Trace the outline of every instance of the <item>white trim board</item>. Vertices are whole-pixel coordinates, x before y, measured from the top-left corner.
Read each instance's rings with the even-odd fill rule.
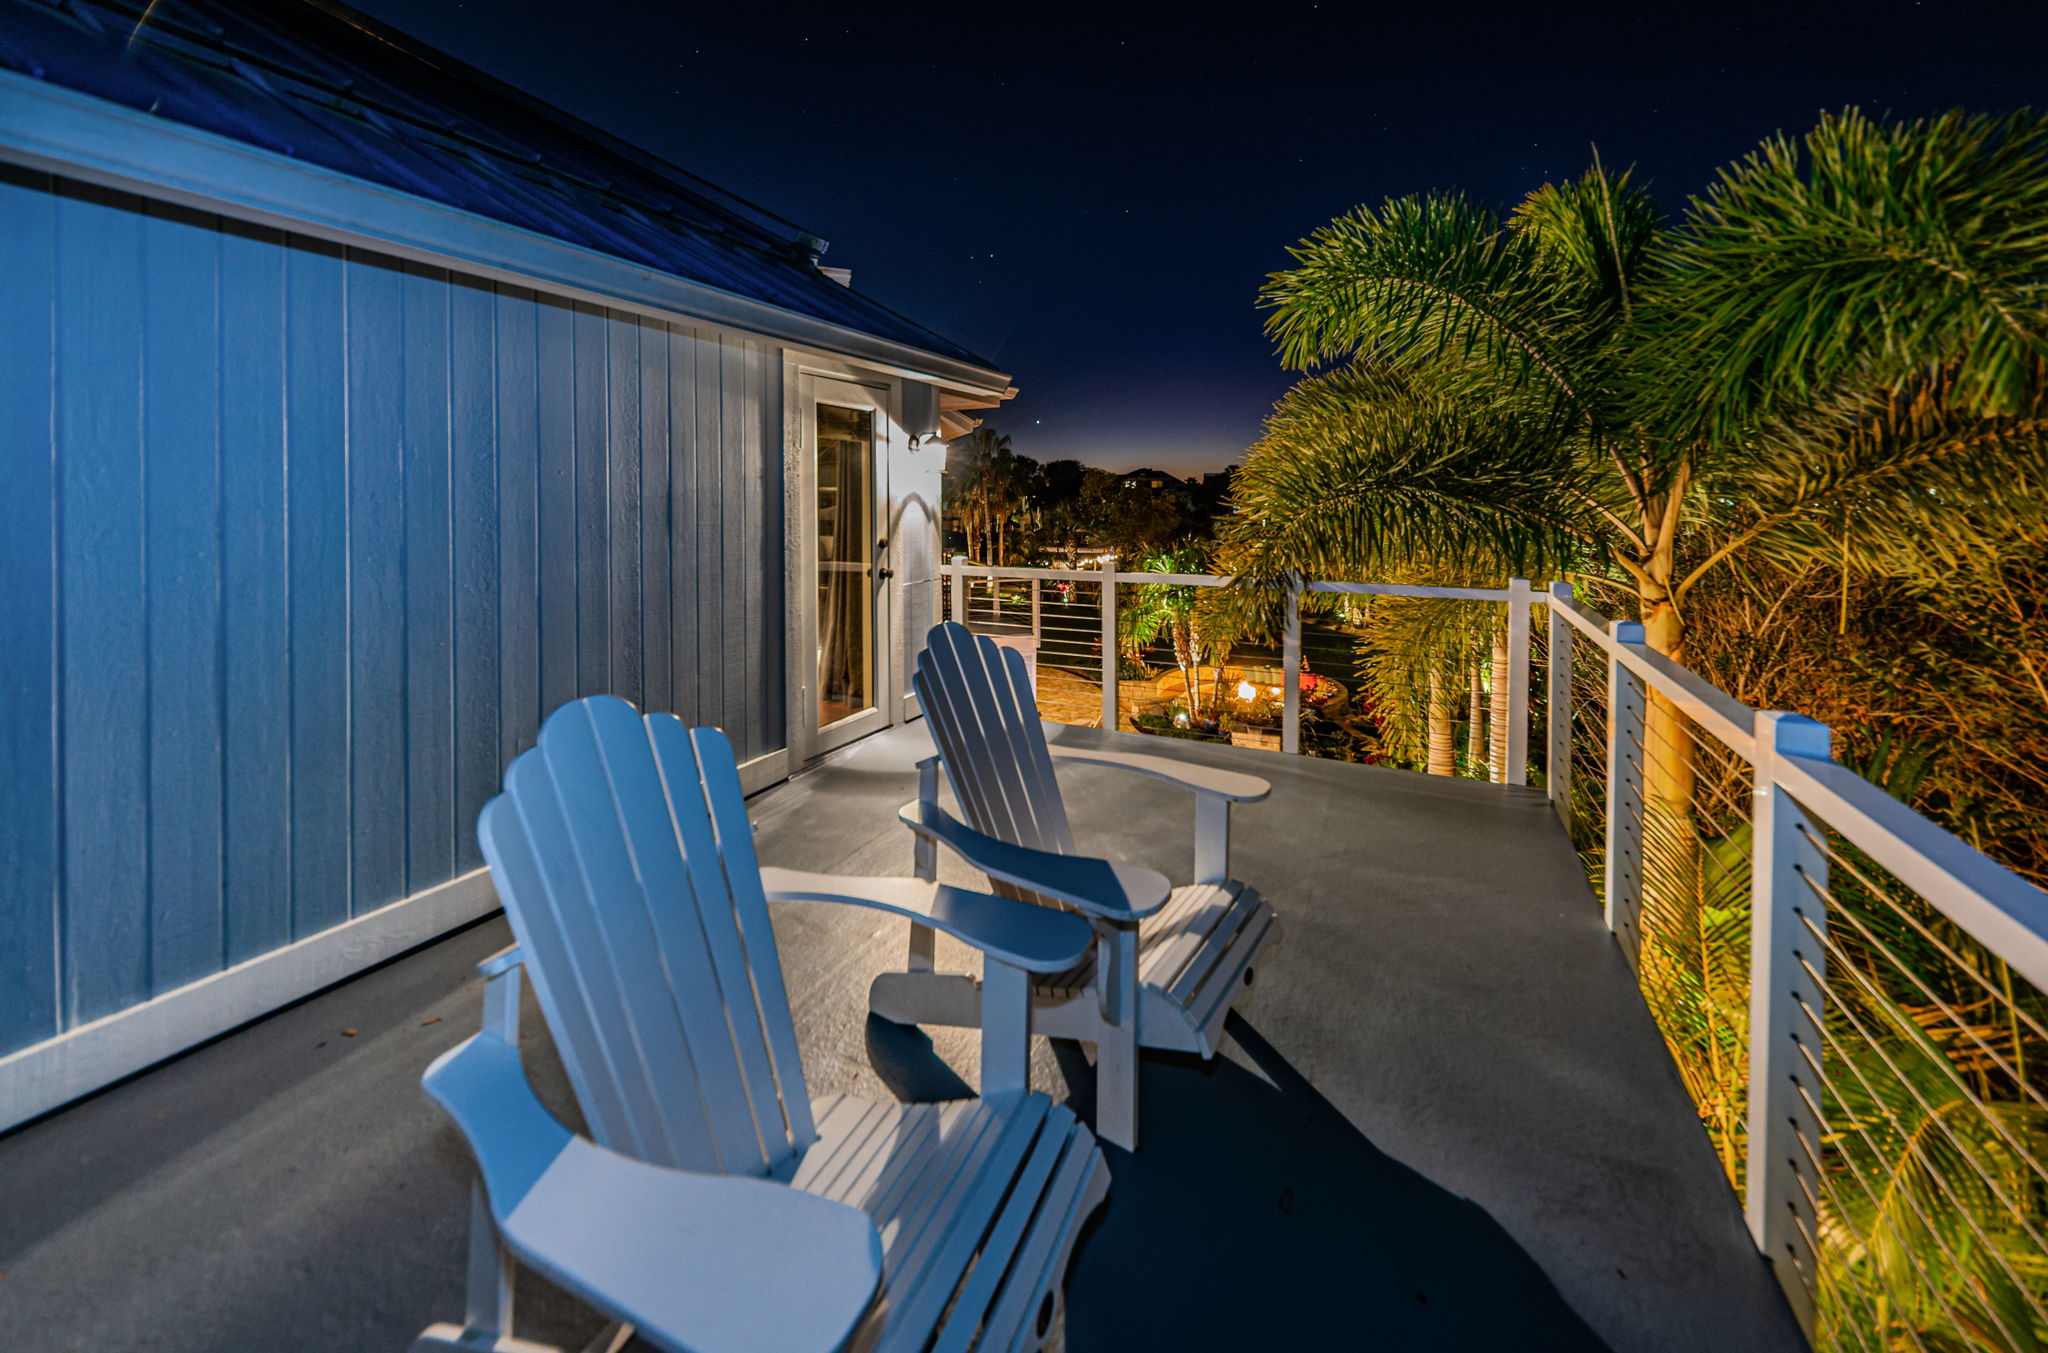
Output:
[[[481,868],[291,944],[0,1058],[0,1131],[11,1128],[316,992],[500,908],[486,869]]]
[[[751,759],[741,764],[738,769],[743,795],[751,796],[789,777],[790,754],[785,747]]]
[[[323,239],[370,247],[385,253],[664,319],[694,319],[881,364],[902,375],[998,400],[1011,381],[1002,373],[634,264],[593,250],[396,190],[13,72],[0,71],[0,160]]]

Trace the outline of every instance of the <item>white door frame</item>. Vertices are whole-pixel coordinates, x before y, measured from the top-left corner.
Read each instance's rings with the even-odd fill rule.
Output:
[[[824,727],[819,726],[818,675],[818,556],[816,455],[817,411],[819,404],[872,409],[873,467],[869,525],[877,542],[886,539],[893,524],[889,479],[890,461],[901,433],[894,412],[899,392],[896,381],[852,369],[818,370],[811,364],[789,361],[785,368],[790,399],[786,555],[790,564],[790,741],[798,763],[888,727],[899,719],[891,621],[894,598],[890,549],[877,545],[870,573],[872,679],[869,708]]]

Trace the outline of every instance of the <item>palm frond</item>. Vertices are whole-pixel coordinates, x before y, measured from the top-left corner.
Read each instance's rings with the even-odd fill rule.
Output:
[[[1939,586],[1961,572],[1981,572],[2048,543],[2048,388],[2037,372],[2019,406],[2011,415],[1983,415],[1964,408],[1948,371],[1920,372],[1876,396],[1836,392],[1771,423],[1717,469],[1706,501],[1724,552],[1731,543],[1784,566],[1811,563]],[[1866,377],[1850,387],[1867,391],[1875,383]]]
[[[1668,409],[1705,436],[1724,441],[1773,408],[1813,398],[1869,362],[1895,380],[1931,363],[1952,363],[1956,406],[1970,413],[2013,413],[2024,398],[2030,370],[2048,346],[2048,120],[2028,110],[1998,117],[1951,112],[1914,121],[1882,122],[1853,109],[1826,117],[1801,140],[1778,134],[1724,172],[1662,249],[1654,287],[1657,314],[1654,371],[1668,393]]]
[[[1529,420],[1434,391],[1419,376],[1355,365],[1301,382],[1281,400],[1233,487],[1237,511],[1223,533],[1241,576],[1260,581],[1291,571],[1341,579],[1427,559],[1446,567],[1467,566],[1490,575],[1537,568],[1599,552],[1604,537],[1598,525],[1571,507],[1574,493],[1593,501],[1566,443]]]
[[[1391,367],[1405,369],[1451,357],[1503,389],[1537,388],[1554,405],[1574,410],[1584,403],[1577,366],[1589,340],[1588,316],[1544,265],[1546,246],[1533,231],[1508,229],[1499,214],[1455,193],[1391,199],[1376,211],[1364,206],[1334,221],[1290,250],[1299,266],[1272,274],[1262,293],[1268,328],[1286,362],[1301,369],[1362,354]]]

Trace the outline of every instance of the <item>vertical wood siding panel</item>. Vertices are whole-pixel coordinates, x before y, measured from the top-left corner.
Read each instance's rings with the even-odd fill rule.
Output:
[[[577,696],[608,692],[610,685],[608,494],[607,387],[607,323],[603,310],[580,302],[574,308],[575,501],[577,609]]]
[[[641,631],[642,559],[640,536],[640,323],[628,314],[612,313],[607,323],[607,442],[608,624],[611,642],[609,691],[638,706],[644,704],[642,677],[644,641]]]
[[[573,312],[567,303],[542,300],[537,307],[537,379],[539,431],[539,543],[541,706],[543,714],[577,697],[578,583]]]
[[[727,726],[721,665],[721,641],[724,635],[722,599],[722,436],[725,342],[708,334],[701,341],[698,357],[696,434],[693,455],[696,476],[695,569],[697,604],[695,617],[696,669],[701,724]]]
[[[535,743],[542,707],[540,691],[541,644],[539,620],[540,583],[537,571],[538,513],[536,494],[539,447],[539,396],[536,373],[536,308],[530,293],[502,285],[495,300],[497,405],[495,446],[498,478],[500,585],[500,768]],[[463,824],[464,837],[474,837],[474,819]]]
[[[87,1022],[146,997],[149,991],[147,766],[149,749],[141,417],[142,344],[142,219],[131,197],[67,184],[58,199],[57,433],[59,437],[63,828],[63,906],[67,1025]]]
[[[212,217],[151,203],[144,218],[143,279],[144,329],[143,412],[149,699],[150,940],[152,993],[165,991],[219,970],[224,951],[221,880],[222,747],[220,645],[218,306],[220,235]]]
[[[770,459],[779,460],[779,439],[771,434],[768,411],[774,405],[779,425],[779,358],[759,344],[749,343],[749,403],[746,409],[742,517],[746,525],[747,559],[742,577],[744,610],[747,618],[745,757],[758,757],[778,746],[770,722],[770,708],[781,703],[779,684],[771,693],[770,684],[782,627],[780,612],[771,615],[766,608],[767,574],[781,554],[780,538],[766,533],[766,469]]]
[[[453,682],[455,727],[454,809],[455,872],[464,872],[483,864],[474,829],[477,814],[496,790],[500,769],[500,660],[496,410],[495,297],[489,284],[456,279],[451,290],[451,410],[455,645]]]
[[[347,255],[348,536],[352,889],[349,914],[362,915],[404,895],[407,834],[405,740],[405,590],[404,374],[403,277],[394,265],[351,250]]]
[[[0,168],[0,440],[10,478],[1,500],[0,752],[8,759],[0,834],[0,1053],[420,892],[477,863],[473,818],[549,708],[598,689],[729,729],[747,757],[781,746],[781,630],[779,371],[767,348],[171,208]]]
[[[700,690],[696,658],[696,611],[697,599],[695,447],[697,443],[696,370],[699,345],[693,332],[685,326],[671,324],[669,343],[670,387],[670,507],[669,564],[671,583],[671,710],[688,725],[700,725]]]
[[[218,388],[221,394],[221,503],[225,788],[223,807],[225,963],[232,964],[280,946],[290,940],[290,678],[286,537],[283,300],[285,249],[278,231],[231,225],[222,236]]]
[[[746,395],[741,411],[740,469],[730,508],[742,536],[743,559],[736,573],[738,608],[743,619],[744,651],[733,656],[740,672],[744,718],[734,736],[742,761],[760,755],[766,749],[763,686],[769,625],[761,612],[762,574],[769,551],[759,529],[763,449],[761,418],[766,379],[762,348],[749,340],[746,344]]]
[[[453,606],[451,532],[450,287],[446,271],[408,262],[402,277],[403,374],[404,598],[402,625],[405,674],[403,740],[405,763],[405,878],[401,897],[448,880],[454,869]]]
[[[748,676],[749,657],[759,641],[745,607],[745,575],[757,565],[750,549],[748,523],[744,514],[748,429],[755,412],[749,398],[757,393],[749,371],[757,351],[751,341],[722,341],[721,500],[718,516],[721,621],[718,631],[718,677],[724,690],[721,726],[729,730],[743,760],[756,753],[747,743],[747,724],[751,703]]]
[[[285,258],[286,471],[290,665],[292,938],[301,938],[348,920],[351,888],[352,795],[350,773],[349,450],[347,436],[346,272],[340,247],[299,241]]]
[[[640,447],[641,451],[640,532],[643,578],[641,629],[643,636],[643,690],[645,704],[651,709],[674,712],[670,590],[673,561],[669,538],[670,390],[669,382],[670,334],[665,323],[642,322],[640,357]]]
[[[57,691],[55,687],[57,503],[52,396],[55,351],[56,201],[45,175],[0,166],[0,373],[0,456],[8,470],[0,502],[0,635],[0,761],[8,770],[0,782],[0,1056],[59,1032]]]
[[[788,747],[786,686],[788,661],[785,616],[787,590],[785,546],[784,413],[783,367],[778,350],[767,346],[761,353],[762,395],[754,416],[760,429],[759,498],[755,515],[761,527],[757,549],[761,582],[758,612],[763,662],[761,678],[754,698],[759,700],[765,740],[756,755]]]

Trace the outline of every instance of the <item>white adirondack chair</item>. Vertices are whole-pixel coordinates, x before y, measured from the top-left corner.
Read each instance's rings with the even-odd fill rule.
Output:
[[[918,875],[934,879],[937,843],[947,846],[990,877],[999,893],[1075,910],[1090,919],[1097,940],[1094,954],[1073,968],[1032,983],[1032,1032],[1097,1044],[1097,1133],[1133,1151],[1137,1146],[1137,1057],[1140,1046],[1214,1055],[1225,1017],[1251,986],[1259,953],[1280,934],[1274,911],[1253,889],[1227,876],[1231,804],[1264,799],[1271,786],[1261,778],[1149,755],[1049,745],[1020,659],[949,621],[932,629],[912,680],[938,754],[921,764],[920,798],[901,812],[919,838]],[[1195,792],[1194,882],[1174,889],[1156,871],[1077,856],[1054,768],[1061,761],[1139,773]],[[971,1026],[983,1020],[983,994],[971,977],[934,972],[931,931],[913,926],[908,971],[881,974],[871,987],[871,1009],[893,1022]],[[942,765],[965,823],[938,805],[936,765]]]
[[[661,1349],[706,1353],[1037,1348],[1049,1329],[1078,1227],[1106,1196],[1108,1171],[1089,1129],[1026,1085],[1028,972],[1060,971],[1085,955],[1091,937],[1080,919],[921,880],[784,875],[784,892],[904,914],[983,950],[992,979],[981,1098],[934,1106],[809,1097],[731,746],[723,736],[601,696],[558,709],[480,817],[479,835],[518,945],[487,964],[485,1031],[435,1061],[424,1084],[467,1137],[483,1178],[474,1203],[468,1320],[427,1330],[415,1349],[530,1353],[540,1347],[512,1335],[510,1252],[619,1322],[605,1347],[617,1348],[633,1330]],[[517,1054],[518,973],[528,971],[594,1142],[572,1136],[532,1095]]]

